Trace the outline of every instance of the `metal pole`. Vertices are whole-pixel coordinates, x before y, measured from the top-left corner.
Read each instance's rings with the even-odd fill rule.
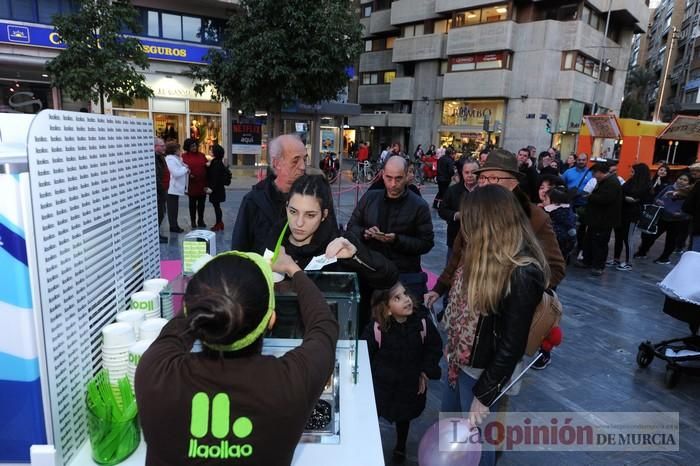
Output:
[[[605,65],[605,60],[606,44],[609,27],[611,13],[612,1],[613,0],[609,0],[608,5],[608,9],[604,34],[601,45],[601,57],[599,66],[599,70],[594,87],[594,92],[592,104],[593,106],[592,110],[592,114],[598,114],[598,109],[597,100],[599,83],[603,72],[603,68]]]
[[[669,46],[667,50],[666,64],[664,68],[664,72],[662,77],[660,93],[657,97],[656,107],[654,114],[653,121],[660,121],[660,114],[663,97],[665,90],[666,82],[668,75],[670,64],[674,41],[676,38],[676,27],[672,28],[671,40]]]

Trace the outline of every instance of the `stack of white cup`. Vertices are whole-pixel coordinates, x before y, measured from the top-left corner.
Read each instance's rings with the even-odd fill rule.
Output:
[[[135,310],[127,310],[117,314],[116,319],[117,322],[124,322],[132,325],[133,327],[136,338],[139,339],[139,328],[141,324],[145,319],[145,315],[143,312]]]
[[[118,380],[126,376],[127,372],[129,348],[136,342],[136,339],[132,323],[118,322],[105,326],[102,330],[103,337],[102,356],[103,368],[108,371],[110,383],[116,384]]]
[[[158,337],[163,327],[167,324],[168,320],[161,318],[157,318],[153,319],[148,319],[142,322],[140,326],[139,332],[141,341],[153,340]]]
[[[131,309],[142,312],[144,313],[145,319],[160,318],[160,298],[158,293],[151,291],[141,291],[134,293],[131,297]]]
[[[129,347],[128,354],[127,379],[128,378],[130,382],[132,387],[134,387],[134,380],[136,368],[139,362],[141,357],[151,344],[154,340],[140,340]]]
[[[163,293],[163,292],[169,283],[167,279],[161,278],[155,278],[144,281],[143,286],[143,291],[149,291],[158,294],[160,300],[161,310],[161,316],[171,320],[174,317],[173,310],[172,293]]]

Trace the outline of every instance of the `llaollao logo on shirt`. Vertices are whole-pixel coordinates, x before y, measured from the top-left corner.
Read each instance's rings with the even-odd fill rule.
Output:
[[[217,393],[211,400],[207,393],[199,392],[193,396],[191,406],[190,437],[188,451],[188,458],[219,459],[232,459],[244,457],[250,457],[253,453],[252,445],[245,443],[239,443],[239,441],[249,437],[253,429],[253,422],[248,417],[239,417],[232,421],[229,395],[225,393]],[[218,443],[206,442],[202,440],[209,435],[218,439]]]

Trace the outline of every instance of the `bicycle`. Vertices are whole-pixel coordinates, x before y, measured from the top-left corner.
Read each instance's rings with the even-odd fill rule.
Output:
[[[365,183],[369,182],[375,178],[375,172],[370,161],[366,160],[367,161],[358,162],[353,165],[352,172],[352,181],[356,183]]]

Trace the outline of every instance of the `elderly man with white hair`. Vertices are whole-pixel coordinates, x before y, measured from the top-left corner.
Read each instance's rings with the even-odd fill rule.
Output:
[[[305,173],[307,153],[305,145],[296,135],[286,134],[273,139],[268,146],[268,152],[273,175],[258,183],[244,197],[240,206],[234,228],[231,249],[236,250],[263,253],[265,248],[265,242],[272,228],[286,217],[285,210],[287,199],[287,195],[294,181]]]

